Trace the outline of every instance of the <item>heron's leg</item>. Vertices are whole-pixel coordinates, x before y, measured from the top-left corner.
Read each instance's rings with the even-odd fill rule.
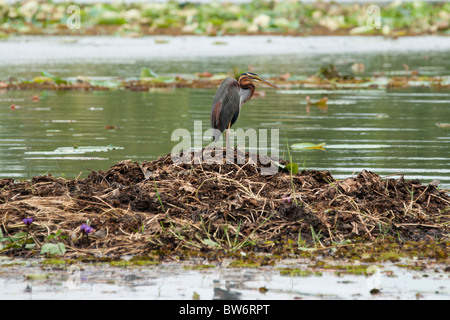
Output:
[[[230,147],[229,138],[230,132],[231,122],[230,122],[225,132],[226,132],[226,156],[227,160],[230,154],[229,149],[230,151]]]
[[[227,129],[227,134],[226,139],[227,137],[227,150],[230,145],[229,144],[229,139],[231,124],[231,122],[230,122]]]

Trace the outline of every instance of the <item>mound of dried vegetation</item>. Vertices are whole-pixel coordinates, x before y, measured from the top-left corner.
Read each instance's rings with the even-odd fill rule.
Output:
[[[432,185],[423,185],[417,180],[385,178],[368,171],[362,171],[357,176],[338,181],[327,171],[305,170],[291,176],[289,172],[281,171],[271,176],[260,175],[260,163],[232,164],[173,164],[171,156],[167,155],[155,161],[138,163],[123,160],[105,172],[93,172],[85,179],[68,180],[49,176],[38,176],[29,181],[0,180],[0,214],[3,239],[25,229],[22,219],[32,217],[29,241],[36,245],[34,250],[24,250],[15,246],[3,247],[2,254],[19,255],[39,255],[42,244],[57,240],[65,245],[67,256],[90,255],[98,257],[115,257],[126,254],[141,256],[156,251],[174,254],[188,250],[202,252],[248,250],[264,252],[272,252],[292,242],[296,248],[327,248],[337,243],[368,242],[388,236],[401,241],[431,241],[449,244],[450,222],[450,196]],[[94,231],[88,235],[81,234],[80,226],[88,221]]]

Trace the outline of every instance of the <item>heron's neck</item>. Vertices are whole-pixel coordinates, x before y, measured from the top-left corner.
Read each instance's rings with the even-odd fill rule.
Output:
[[[240,95],[240,106],[241,108],[243,104],[249,100],[250,100],[253,95],[255,91],[255,87],[252,85],[248,87],[250,88],[245,88],[241,87],[239,91]]]
[[[251,99],[255,91],[255,87],[253,83],[249,77],[244,74],[239,77],[238,82],[240,88],[239,92],[240,96],[240,108],[246,102]]]

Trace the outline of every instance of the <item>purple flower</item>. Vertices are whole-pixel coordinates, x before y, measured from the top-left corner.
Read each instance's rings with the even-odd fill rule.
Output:
[[[283,203],[286,203],[286,201],[289,205],[291,201],[291,197],[290,196],[286,196],[284,197],[283,198]]]
[[[86,224],[83,224],[83,226],[82,224],[80,228],[81,232],[82,232],[87,235],[93,231],[94,229],[90,226]]]
[[[22,219],[23,223],[28,227],[32,224],[33,220],[33,218],[24,218],[26,219]]]

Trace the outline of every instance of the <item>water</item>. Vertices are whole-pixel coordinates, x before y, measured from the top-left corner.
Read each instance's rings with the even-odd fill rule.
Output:
[[[430,266],[429,270],[417,271],[410,271],[388,263],[382,267],[368,266],[372,270],[369,276],[346,274],[336,275],[335,271],[327,271],[309,276],[288,276],[280,274],[283,268],[304,268],[303,264],[293,260],[276,267],[245,268],[239,269],[222,266],[200,270],[187,269],[178,263],[164,263],[159,266],[122,268],[103,265],[72,265],[67,268],[53,267],[40,267],[38,263],[29,260],[25,266],[2,266],[0,276],[0,299],[96,299],[103,300],[110,299],[191,300],[197,297],[202,300],[279,300],[304,299],[450,299],[450,275],[439,265]],[[369,292],[376,287],[381,293],[373,295]],[[21,261],[13,260],[6,263],[21,263]],[[33,274],[37,279],[28,279]]]
[[[406,178],[421,179],[425,184],[437,178],[446,187],[450,182],[450,166],[449,129],[439,127],[435,124],[448,121],[450,117],[450,92],[444,90],[422,89],[382,90],[340,90],[332,91],[308,90],[276,90],[259,88],[266,91],[266,97],[255,97],[245,105],[235,126],[244,129],[279,129],[280,156],[287,158],[286,140],[289,145],[303,142],[326,143],[325,150],[292,151],[293,158],[302,168],[328,170],[337,178],[347,177],[364,169],[373,171],[381,175],[404,174]],[[194,121],[201,121],[204,132],[209,126],[209,116],[214,90],[198,89],[174,89],[167,92],[147,92],[113,91],[102,92],[50,91],[45,92],[11,91],[0,94],[0,177],[12,177],[29,180],[32,176],[48,173],[73,179],[83,172],[82,176],[93,170],[105,170],[121,160],[130,159],[136,161],[151,160],[170,152],[179,141],[171,141],[172,132],[180,127],[194,133]],[[306,94],[314,101],[328,95],[329,101],[327,109],[312,106],[308,108],[305,99]],[[34,94],[41,97],[39,102],[32,102]],[[14,110],[9,107],[13,103],[22,107]]]
[[[143,66],[148,67],[160,74],[178,74],[208,71],[213,73],[232,72],[235,66],[242,70],[252,66],[254,71],[266,76],[283,74],[287,72],[296,75],[311,75],[316,73],[321,66],[334,63],[342,74],[352,74],[351,65],[356,62],[364,63],[365,69],[361,76],[372,76],[374,72],[382,72],[388,75],[404,75],[404,64],[408,65],[411,70],[416,69],[421,75],[440,76],[450,76],[450,64],[448,57],[450,42],[447,37],[434,36],[424,37],[404,37],[394,40],[381,37],[328,37],[234,36],[212,37],[196,36],[168,37],[164,36],[139,38],[97,37],[26,37],[11,38],[0,42],[0,60],[2,64],[0,71],[0,79],[11,77],[29,79],[40,74],[42,69],[63,77],[83,76],[138,77]],[[157,41],[162,39],[167,43],[161,43]]]

